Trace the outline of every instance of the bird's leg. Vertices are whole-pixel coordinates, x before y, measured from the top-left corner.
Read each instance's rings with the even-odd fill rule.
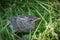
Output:
[[[14,36],[18,38],[17,40],[23,40],[21,37],[14,33]]]

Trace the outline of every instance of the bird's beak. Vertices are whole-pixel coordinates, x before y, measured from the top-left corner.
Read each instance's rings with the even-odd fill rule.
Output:
[[[41,19],[42,18],[37,18],[32,21],[34,23],[36,21]]]

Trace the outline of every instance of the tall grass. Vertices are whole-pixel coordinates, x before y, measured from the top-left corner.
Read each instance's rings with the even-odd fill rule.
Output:
[[[59,1],[52,1],[54,2],[48,1],[43,1],[33,0],[27,1],[29,0],[22,1],[24,0],[20,1],[16,1],[16,0],[12,3],[14,4],[9,4],[9,7],[4,9],[2,8],[4,11],[5,12],[1,11],[0,14],[0,40],[16,40],[16,38],[9,28],[9,26],[7,22],[7,20],[10,16],[21,15],[34,15],[40,18],[40,20],[37,20],[35,23],[35,30],[31,32],[30,30],[30,33],[26,35],[22,35],[22,38],[25,40],[59,40],[60,34],[60,9],[58,8],[59,5],[60,7],[59,3],[60,5]],[[58,4],[53,4],[56,3]],[[58,5],[58,6],[57,6],[57,5]]]

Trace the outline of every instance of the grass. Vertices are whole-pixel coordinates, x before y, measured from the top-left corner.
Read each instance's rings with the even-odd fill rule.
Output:
[[[27,1],[18,1],[16,4],[15,2],[13,4],[9,4],[10,6],[8,8],[5,8],[5,9],[2,8],[2,7],[1,8],[4,9],[0,12],[0,40],[16,40],[16,38],[13,33],[11,32],[11,30],[9,29],[9,27],[8,27],[9,24],[7,23],[7,18],[9,18],[10,16],[14,16],[18,14],[18,15],[34,15],[40,18],[40,20],[38,20],[35,22],[35,27],[37,28],[33,31],[32,32],[30,31],[29,34],[26,35],[22,35],[23,38],[24,40],[59,40],[59,37],[60,37],[60,12],[59,11],[60,11],[60,9],[57,7],[60,6],[60,5],[58,5],[59,3],[58,1],[56,5],[54,4],[54,2],[56,3],[55,1],[51,2],[50,1],[39,1],[37,0],[35,1],[35,0],[32,1],[29,1],[27,0]],[[23,2],[25,2],[23,3]],[[20,2],[20,3],[19,3]],[[58,6],[57,5],[58,5]],[[1,9],[0,10],[1,10]]]

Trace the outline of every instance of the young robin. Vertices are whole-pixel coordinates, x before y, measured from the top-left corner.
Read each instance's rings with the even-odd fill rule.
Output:
[[[34,20],[38,18],[38,17],[30,15],[26,16],[18,15],[16,16],[10,17],[8,20],[9,26],[12,31],[12,32],[16,33],[15,32],[19,33],[20,31],[20,33],[23,32],[29,32],[30,30],[34,30],[35,28],[34,22],[37,20]]]
[[[8,21],[10,25],[8,26],[11,28],[12,32],[29,32],[30,30],[34,30],[35,29],[34,24],[33,20],[34,21],[36,18],[37,20],[37,17],[29,15],[30,16],[25,16],[20,15],[16,16],[10,17]]]

